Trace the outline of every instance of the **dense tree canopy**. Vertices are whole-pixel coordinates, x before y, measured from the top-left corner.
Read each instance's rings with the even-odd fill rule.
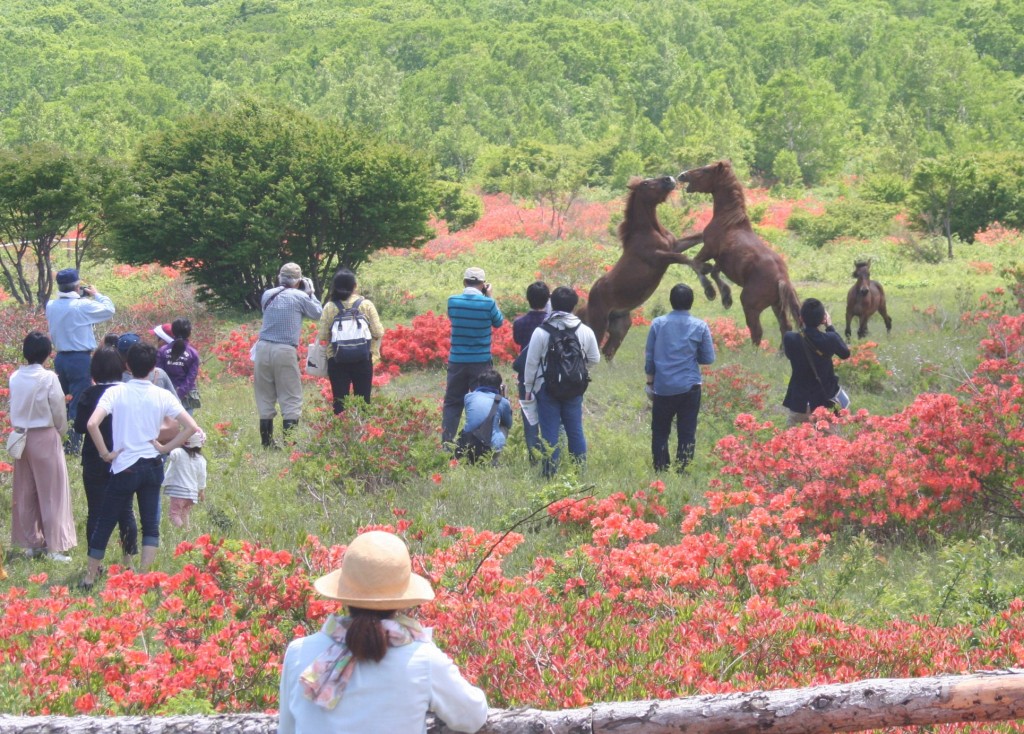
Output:
[[[427,217],[439,200],[423,158],[392,145],[381,145],[303,113],[247,101],[225,112],[183,120],[181,124],[143,144],[132,173],[133,195],[121,199],[111,218],[113,244],[120,257],[129,262],[181,263],[200,286],[199,297],[224,305],[256,308],[260,293],[272,284],[282,262],[296,261],[319,288],[340,264],[354,269],[379,247],[417,245],[428,236]]]
[[[92,232],[101,226],[103,204],[108,198],[98,190],[114,194],[117,190],[114,169],[108,163],[73,155],[51,144],[38,143],[12,149],[0,149],[0,243],[0,281],[17,302],[26,305],[43,305],[50,297],[54,284],[53,250],[60,246],[61,238],[81,222]],[[74,261],[80,265],[79,248]]]
[[[1024,65],[1024,9],[1018,0],[938,0],[929,3],[892,0],[682,0],[670,3],[623,0],[525,0],[170,0],[159,2],[6,0],[0,23],[0,145],[54,142],[68,149],[126,158],[139,140],[190,115],[221,109],[241,95],[270,100],[431,153],[447,179],[476,181],[491,150],[537,144],[602,149],[587,183],[620,184],[624,175],[675,170],[728,156],[739,170],[773,177],[776,158],[791,178],[793,153],[805,182],[816,183],[839,173],[896,172],[908,179],[920,159],[985,150],[1018,150],[1024,140],[1024,103],[1019,92]]]

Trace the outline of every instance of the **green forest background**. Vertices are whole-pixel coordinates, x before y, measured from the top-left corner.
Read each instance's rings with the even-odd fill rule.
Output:
[[[817,185],[843,174],[909,180],[923,159],[1020,150],[1024,135],[1024,4],[1019,0],[679,0],[664,3],[647,0],[91,0],[66,2],[2,0],[0,11],[0,145],[12,147],[44,141],[91,155],[128,158],[148,133],[169,129],[188,114],[217,112],[245,95],[304,111],[429,153],[439,178],[517,193],[516,159],[542,151],[566,177],[557,186],[622,186],[630,174],[669,173],[729,157],[741,174],[787,185]]]

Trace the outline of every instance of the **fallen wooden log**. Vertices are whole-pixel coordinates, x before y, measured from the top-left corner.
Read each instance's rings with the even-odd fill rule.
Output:
[[[729,734],[766,731],[776,734],[809,734],[861,731],[885,727],[964,722],[991,722],[1024,718],[1024,670],[1015,669],[963,675],[905,679],[877,679],[796,689],[699,696],[667,700],[595,704],[590,707],[557,711],[527,709],[493,710],[480,734]],[[277,717],[260,713],[207,716],[133,717],[40,717],[0,716],[0,734],[234,734],[274,734]],[[431,734],[451,734],[451,729],[431,720],[428,729]]]

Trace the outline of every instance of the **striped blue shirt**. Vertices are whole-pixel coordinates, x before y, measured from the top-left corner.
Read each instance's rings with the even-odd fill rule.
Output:
[[[449,297],[447,313],[451,324],[451,346],[449,356],[449,363],[482,363],[491,361],[491,330],[502,325],[504,317],[493,298],[483,295],[478,288],[468,287],[461,293]]]

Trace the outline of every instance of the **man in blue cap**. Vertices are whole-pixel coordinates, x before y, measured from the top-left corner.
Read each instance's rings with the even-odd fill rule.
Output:
[[[53,364],[65,395],[72,396],[68,406],[69,425],[73,425],[81,393],[91,384],[90,371],[90,358],[97,345],[93,325],[111,320],[116,310],[110,298],[102,295],[92,286],[82,286],[77,269],[69,268],[57,272],[58,297],[49,301],[46,307],[46,315],[49,326],[50,337],[57,353]],[[81,435],[71,430],[64,445],[66,453],[77,454],[80,447]]]

